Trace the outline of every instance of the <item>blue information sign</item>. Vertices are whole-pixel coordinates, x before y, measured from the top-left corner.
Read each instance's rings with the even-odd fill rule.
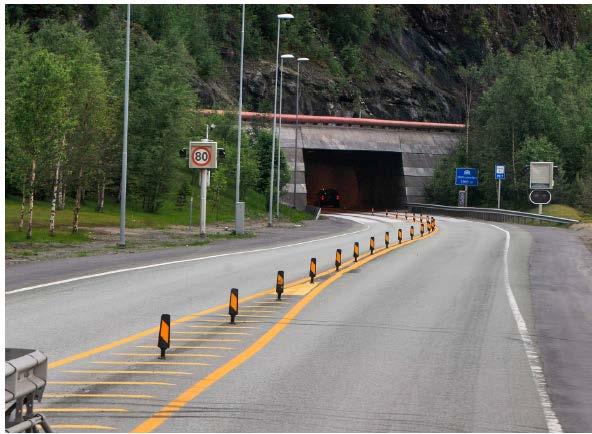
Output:
[[[504,180],[505,178],[505,165],[501,164],[496,164],[495,167],[495,179],[498,180]]]
[[[455,185],[459,186],[460,185],[465,186],[463,185],[472,186],[478,186],[478,169],[474,168],[456,168],[456,176]]]

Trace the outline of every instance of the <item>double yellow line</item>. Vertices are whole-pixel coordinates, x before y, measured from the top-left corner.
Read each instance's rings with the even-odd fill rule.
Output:
[[[377,251],[372,255],[368,255],[347,267],[341,269],[316,286],[290,309],[282,318],[249,347],[225,364],[221,366],[205,377],[195,383],[163,407],[157,412],[134,428],[132,432],[141,433],[154,431],[169,418],[211,386],[248,360],[269,344],[304,308],[326,288],[346,274],[379,257],[404,246],[431,237],[438,231],[437,226],[434,231],[426,235]],[[329,271],[320,274],[329,274]]]

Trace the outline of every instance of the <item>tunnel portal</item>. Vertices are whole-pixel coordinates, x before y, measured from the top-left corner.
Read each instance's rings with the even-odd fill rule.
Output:
[[[392,209],[398,207],[404,203],[405,195],[402,156],[400,152],[383,152],[313,149],[303,149],[304,164],[306,168],[305,179],[308,205],[318,206],[318,192],[323,188],[337,189],[341,197],[340,208],[345,210],[380,209]]]

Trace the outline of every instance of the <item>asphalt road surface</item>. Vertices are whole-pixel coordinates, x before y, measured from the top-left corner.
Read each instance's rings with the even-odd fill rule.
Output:
[[[190,431],[266,431],[517,431],[590,430],[590,359],[576,362],[568,373],[562,361],[577,344],[589,345],[589,281],[575,278],[573,299],[556,312],[531,286],[532,265],[545,253],[547,235],[523,227],[438,218],[438,232],[419,238],[419,222],[415,223],[415,241],[408,242],[410,222],[388,216],[349,215],[334,219],[338,233],[318,233],[318,240],[307,238],[287,240],[268,247],[230,248],[167,264],[125,271],[13,292],[47,282],[37,274],[34,281],[13,277],[6,298],[6,345],[41,349],[50,357],[49,383],[40,409],[58,431]],[[554,332],[563,315],[570,315],[576,305],[584,314],[558,336],[569,343],[560,348],[549,343],[549,332],[539,357],[537,338],[541,325]],[[161,312],[172,315],[172,346],[165,360],[158,359],[157,328]],[[240,307],[236,325],[228,325],[227,304],[231,287],[240,288]],[[275,276],[280,269],[285,271],[287,286],[281,303],[275,300]],[[309,258],[316,257],[319,275],[314,284],[308,283]],[[337,247],[343,250],[344,265],[339,273],[332,272]],[[350,261],[354,241],[359,241],[362,256],[356,265]],[[367,254],[370,235],[375,237],[377,251],[371,257]],[[396,231],[402,227],[406,242],[396,246]],[[384,231],[391,232],[391,249],[384,250]],[[537,308],[546,308],[547,322],[539,322]],[[547,365],[546,356],[554,351],[555,359]],[[576,357],[590,355],[588,345]]]

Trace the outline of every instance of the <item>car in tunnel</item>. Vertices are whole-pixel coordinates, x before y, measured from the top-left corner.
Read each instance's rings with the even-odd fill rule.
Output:
[[[328,189],[322,188],[317,194],[317,205],[321,207],[334,206],[332,207],[339,208],[340,204],[341,197],[339,193],[336,189]]]

